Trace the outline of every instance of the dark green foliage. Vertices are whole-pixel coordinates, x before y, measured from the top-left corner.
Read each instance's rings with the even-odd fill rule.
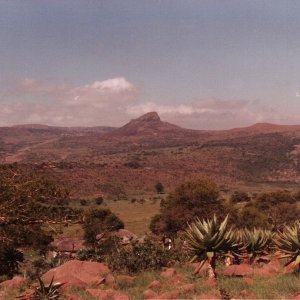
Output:
[[[80,202],[81,206],[87,206],[88,204],[87,200],[83,199],[81,199]]]
[[[95,204],[97,205],[101,205],[102,204],[104,200],[103,197],[100,196],[100,197],[95,198]]]
[[[109,255],[113,252],[115,252],[119,243],[119,238],[115,237],[109,237],[103,240],[102,240],[100,244],[95,245],[91,247],[86,248],[82,250],[77,253],[77,257],[79,260],[88,261],[95,261],[100,262],[104,261],[107,257],[107,255]]]
[[[0,275],[6,275],[10,277],[12,277],[14,274],[18,273],[19,265],[24,260],[23,253],[18,250],[14,248],[12,244],[8,242],[1,242],[0,245]]]
[[[84,238],[87,244],[96,244],[96,235],[124,228],[124,223],[114,214],[108,209],[90,209],[85,213],[84,217],[84,221],[82,225],[84,230]]]
[[[266,193],[259,195],[254,199],[247,203],[243,209],[238,213],[236,220],[236,225],[240,227],[245,227],[249,228],[258,227],[276,230],[278,228],[284,224],[290,224],[299,218],[300,213],[300,209],[297,204],[297,200],[295,196],[291,192],[279,190],[281,191]]]
[[[32,170],[12,165],[13,166],[0,166],[0,215],[1,219],[0,226],[0,237],[5,238],[10,240],[14,246],[30,246],[37,249],[44,250],[47,244],[52,240],[50,235],[46,232],[43,223],[52,220],[63,220],[68,216],[69,218],[71,209],[67,207],[69,194],[66,189],[44,178],[39,176]],[[73,214],[78,217],[78,213],[73,210]],[[60,214],[57,213],[58,207],[60,207]]]
[[[142,272],[146,270],[158,270],[164,267],[170,266],[177,261],[182,260],[182,251],[177,251],[173,249],[171,251],[163,248],[163,246],[152,241],[148,239],[143,243],[137,243],[130,246],[120,246],[119,250],[114,252],[108,257],[108,261],[109,267],[113,270],[124,271],[128,273],[135,273]]]
[[[153,218],[151,222],[150,228],[155,234],[164,233],[175,234],[177,231],[185,229],[187,222],[192,221],[195,217],[204,218],[209,218],[215,214],[222,216],[226,215],[228,210],[219,199],[219,191],[215,183],[206,179],[202,179],[200,180],[187,182],[177,187],[161,205],[161,214]]]
[[[239,191],[235,191],[232,195],[230,199],[232,203],[247,202],[251,200],[251,197],[247,194],[249,193]]]
[[[38,277],[39,287],[37,287],[34,293],[31,298],[33,300],[56,300],[60,299],[60,295],[59,288],[63,285],[66,283],[58,283],[54,284],[53,282],[54,278],[53,277],[49,285],[45,285],[43,281],[42,281],[40,277]]]
[[[164,191],[164,187],[162,183],[158,181],[155,185],[155,189],[158,194],[165,192]]]

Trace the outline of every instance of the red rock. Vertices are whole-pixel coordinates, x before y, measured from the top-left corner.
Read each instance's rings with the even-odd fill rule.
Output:
[[[0,291],[0,300],[4,300],[6,297],[7,293],[4,291]]]
[[[249,300],[252,299],[257,299],[255,297],[246,290],[242,290],[240,293],[240,297],[241,296],[246,299],[248,300],[249,298]]]
[[[181,292],[179,290],[176,290],[172,291],[166,292],[160,295],[157,299],[167,299],[165,300],[172,299],[178,299],[180,295]]]
[[[200,263],[192,263],[192,268],[193,266],[194,270],[195,276],[196,275],[200,277],[206,277],[207,275],[208,264],[206,261],[205,263],[200,270],[201,271],[198,271],[197,270],[198,268]],[[196,273],[195,273],[196,271],[198,272]]]
[[[126,275],[119,275],[118,277],[118,281],[121,283],[126,283],[124,284],[130,285],[134,283],[135,277]]]
[[[249,285],[253,285],[254,284],[254,280],[253,279],[248,277],[244,277],[243,280],[243,282],[247,283]]]
[[[206,284],[208,287],[212,287],[216,286],[217,283],[215,278],[210,278],[206,280]]]
[[[67,294],[66,296],[67,300],[80,300],[78,295],[74,294]]]
[[[187,283],[180,287],[180,290],[185,293],[191,292],[195,291],[196,287],[196,285],[192,283]]]
[[[54,277],[54,283],[59,282],[64,282],[66,283],[65,287],[71,286],[77,288],[82,288],[88,286],[88,285],[99,284],[103,281],[103,275],[106,275],[110,271],[108,267],[101,263],[87,261],[71,260],[60,266],[56,268],[50,270],[42,276],[42,280],[46,282],[50,282]]]
[[[19,276],[15,276],[10,280],[2,281],[4,282],[0,283],[0,287],[4,289],[5,290],[10,291],[14,291],[19,288],[24,284],[26,280],[23,277]]]
[[[174,277],[169,278],[168,282],[174,286],[177,285],[182,284],[184,281],[184,277],[181,275],[179,274]]]
[[[157,297],[157,293],[150,289],[145,290],[143,293],[143,297],[144,295],[145,299],[152,299]]]
[[[116,293],[112,296],[112,300],[130,300],[128,296],[122,293],[118,293],[120,292]]]
[[[181,285],[180,290],[185,293],[190,292],[191,292],[195,291],[196,287],[195,284],[186,284],[182,286]]]
[[[300,300],[300,293],[296,295],[295,295],[293,299],[294,300]]]
[[[225,268],[223,272],[221,272],[222,275],[227,276],[250,276],[254,274],[254,270],[252,266],[248,264],[242,263],[244,264],[236,265],[232,265]]]
[[[67,275],[59,277],[59,280],[54,280],[54,283],[64,283],[64,285],[60,288],[63,290],[74,289],[72,288],[79,289],[83,289],[87,287],[87,283],[72,275]]]
[[[162,289],[163,286],[162,285],[160,282],[161,281],[156,280],[152,282],[151,282],[148,287],[148,288],[157,290]]]
[[[26,300],[31,299],[35,291],[34,289],[28,289],[19,296],[18,297],[19,300]],[[1,296],[0,299],[2,300]],[[6,299],[5,297],[4,299]]]
[[[253,270],[256,275],[268,277],[278,273],[281,273],[282,269],[282,267],[278,259],[275,259],[273,260],[267,264],[265,264],[261,267]]]
[[[118,285],[115,278],[112,274],[107,274],[105,278],[105,283],[109,286],[116,289],[118,286]]]
[[[176,270],[173,268],[167,268],[167,269],[162,272],[161,272],[160,276],[164,277],[165,278],[169,278],[173,277],[176,273]]]
[[[95,298],[97,298],[103,300],[108,300],[110,296],[108,292],[106,291],[108,290],[94,289],[87,289],[86,292],[91,296]]]

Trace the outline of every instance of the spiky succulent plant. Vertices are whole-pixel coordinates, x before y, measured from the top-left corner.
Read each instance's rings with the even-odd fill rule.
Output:
[[[39,287],[37,287],[34,293],[31,298],[33,300],[56,300],[60,299],[60,297],[59,288],[65,283],[55,283],[53,282],[54,278],[52,276],[52,279],[49,285],[45,285],[45,283],[40,279],[42,278],[38,277],[39,285]]]
[[[259,229],[255,228],[250,230],[249,229],[245,229],[238,231],[239,239],[243,241],[246,254],[248,257],[251,264],[256,261],[256,259],[260,257],[268,254],[268,249],[272,241],[273,235],[271,231],[263,229]]]
[[[288,266],[293,270],[294,270],[298,267],[300,270],[300,221],[296,221],[293,226],[285,226],[284,231],[282,232],[278,232],[277,236],[275,238],[274,242],[281,254],[280,258],[288,258],[288,263],[287,261],[286,266]]]
[[[188,228],[186,230],[186,242],[188,251],[193,255],[192,261],[198,260],[200,262],[199,267],[195,272],[195,273],[199,271],[206,262],[208,262],[209,270],[209,277],[216,277],[215,268],[216,258],[220,256],[226,256],[229,252],[237,254],[237,250],[241,248],[241,244],[236,238],[234,230],[232,228],[228,228],[228,216],[219,224],[215,215],[212,219],[205,221],[198,218],[190,224],[188,224]]]

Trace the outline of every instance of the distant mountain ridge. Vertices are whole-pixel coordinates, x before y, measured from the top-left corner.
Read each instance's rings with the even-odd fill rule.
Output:
[[[17,162],[34,166],[50,177],[58,178],[66,183],[74,193],[85,195],[99,192],[110,193],[120,190],[133,193],[138,190],[144,192],[153,189],[153,184],[158,180],[162,181],[168,189],[183,181],[202,175],[213,177],[218,183],[256,182],[267,182],[274,183],[283,182],[300,183],[300,125],[280,125],[264,123],[255,124],[251,126],[226,130],[195,130],[183,128],[161,120],[157,112],[150,112],[130,121],[120,128],[102,127],[60,127],[35,124],[9,127],[0,127],[0,163],[4,164]]]

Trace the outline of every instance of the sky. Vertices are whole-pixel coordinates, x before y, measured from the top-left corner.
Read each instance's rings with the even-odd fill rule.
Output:
[[[300,1],[294,0],[141,0],[0,0],[0,126],[31,123],[65,126],[120,126],[132,119],[150,111],[157,111],[162,119],[187,128],[204,129],[224,129],[264,122],[283,124],[300,124]]]

